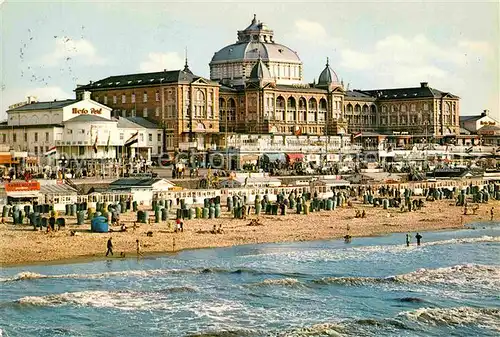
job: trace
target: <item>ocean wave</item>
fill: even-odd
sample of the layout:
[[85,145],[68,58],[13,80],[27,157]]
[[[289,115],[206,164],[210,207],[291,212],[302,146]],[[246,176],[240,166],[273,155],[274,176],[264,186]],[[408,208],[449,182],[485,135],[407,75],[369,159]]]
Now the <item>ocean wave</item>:
[[470,325],[494,331],[500,331],[500,308],[492,308],[451,307],[453,308],[423,308],[411,311],[401,312],[396,317],[386,318],[380,318],[346,319],[335,322],[331,322],[319,323],[304,327],[293,328],[289,330],[273,334],[273,336],[286,337],[327,336],[375,336],[386,335],[389,333],[396,335],[403,335],[402,331],[425,331],[426,326],[446,326],[453,327]]
[[398,275],[387,278],[387,279],[402,283],[421,284],[441,284],[462,286],[464,285],[474,287],[497,289],[500,291],[500,266],[473,264],[468,264],[464,265],[458,265],[434,269],[421,269],[405,274]]
[[43,296],[25,296],[14,302],[20,305],[43,306],[54,306],[73,305],[97,307],[116,308],[124,310],[134,310],[139,309],[154,308],[156,302],[152,301],[155,298],[157,298],[164,294],[186,292],[197,292],[196,288],[188,286],[181,286],[149,291],[90,291],[68,292]]
[[136,270],[128,270],[124,271],[108,272],[89,274],[72,274],[46,275],[27,271],[21,272],[11,277],[4,278],[0,278],[0,282],[10,282],[43,279],[98,279],[112,277],[146,277],[173,274],[219,274],[250,274],[257,275],[274,274],[289,277],[304,275],[299,273],[283,273],[265,270],[261,270],[246,268],[229,269],[225,268],[212,267],[210,268],[175,269]]
[[288,286],[290,287],[304,285],[304,284],[297,279],[295,278],[283,278],[279,279],[266,279],[261,282],[255,283],[250,284],[249,286]]
[[286,285],[290,286],[305,285],[334,285],[359,286],[396,283],[397,284],[408,284],[431,285],[437,284],[461,286],[485,289],[496,291],[500,291],[500,266],[473,264],[468,264],[434,269],[419,269],[409,273],[385,277],[368,277],[358,276],[336,277],[325,277],[302,282],[295,278],[275,279],[270,279],[253,285],[269,286],[274,285]]
[[459,325],[469,325],[474,324],[491,330],[500,331],[500,308],[481,308],[467,307],[442,308],[422,308],[415,310],[401,313],[397,316],[403,317],[416,322],[435,326],[440,325],[450,325],[454,326]]

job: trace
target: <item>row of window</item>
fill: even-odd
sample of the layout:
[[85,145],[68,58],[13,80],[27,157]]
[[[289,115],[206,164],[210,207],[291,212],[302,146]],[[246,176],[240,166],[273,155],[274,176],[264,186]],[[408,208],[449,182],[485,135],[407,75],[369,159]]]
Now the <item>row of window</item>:
[[[1,137],[2,143],[7,143],[8,139],[7,134],[1,134]],[[38,142],[39,140],[39,136],[38,132],[34,132],[36,133],[33,133],[33,142]],[[45,132],[45,142],[49,142],[50,140],[50,136],[49,132]],[[28,142],[29,137],[27,132],[26,132],[22,135],[24,136],[23,138],[24,142]],[[17,142],[17,133],[13,133],[12,136],[12,142]]]
[[[136,103],[136,94],[131,92],[130,97],[130,103]],[[121,103],[123,104],[127,103],[127,95],[122,93],[121,98]],[[145,93],[143,93],[142,102],[144,103],[148,102],[148,95],[145,91]],[[155,97],[155,101],[158,102],[160,101],[160,92],[156,90]],[[117,104],[118,100],[118,96],[113,94],[112,99],[113,104]],[[106,105],[107,103],[108,105],[108,97],[104,95],[102,103]],[[94,99],[96,102],[100,102],[100,97],[95,95]],[[170,100],[172,94],[170,90],[167,95],[168,95],[167,99]]]

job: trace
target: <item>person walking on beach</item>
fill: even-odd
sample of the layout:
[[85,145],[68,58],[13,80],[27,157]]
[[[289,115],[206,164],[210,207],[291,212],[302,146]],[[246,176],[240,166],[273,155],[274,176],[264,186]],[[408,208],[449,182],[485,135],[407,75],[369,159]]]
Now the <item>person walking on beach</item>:
[[113,250],[112,238],[110,237],[107,242],[107,247],[106,258],[110,253],[113,257],[113,252],[112,248]]
[[415,237],[416,237],[417,242],[417,246],[420,246],[422,237],[418,232]]
[[408,234],[410,233],[406,234],[406,244],[408,248],[410,245],[410,234]]
[[141,247],[139,239],[136,239],[136,246],[137,256],[140,257],[138,256],[143,256],[143,254],[141,252]]
[[494,215],[494,207],[492,207],[490,211],[490,221],[493,221]]

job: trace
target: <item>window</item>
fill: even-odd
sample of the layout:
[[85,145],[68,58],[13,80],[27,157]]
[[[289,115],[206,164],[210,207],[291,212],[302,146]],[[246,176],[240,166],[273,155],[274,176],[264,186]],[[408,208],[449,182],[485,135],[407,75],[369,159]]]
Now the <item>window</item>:
[[45,134],[45,141],[48,142],[49,140],[49,134],[47,131]]
[[17,134],[15,133],[13,133],[13,142],[16,142],[17,140]]
[[428,103],[424,103],[423,107],[424,111],[428,111],[429,110],[429,106]]
[[38,142],[38,134],[36,131],[34,134],[34,141],[37,142]]
[[149,133],[148,138],[149,142],[152,142],[153,136],[151,133]]
[[131,103],[135,103],[135,98],[136,100],[135,93],[132,93],[131,96]]
[[45,146],[45,152],[48,152],[49,150],[49,146]]
[[159,91],[156,91],[155,95],[155,99],[157,102],[160,101],[160,95]]
[[148,116],[148,109],[149,108],[145,107],[143,109],[143,117],[147,118]]
[[2,142],[5,143],[6,143],[6,137],[7,139],[6,134],[2,134]]
[[161,138],[161,133],[158,133],[157,136],[157,141],[160,142],[161,142],[162,136]]
[[124,94],[122,94],[122,103],[126,103],[126,95]]
[[131,116],[134,117],[136,116],[136,112],[135,109],[131,109]]
[[416,110],[416,104],[412,103],[414,104],[411,104],[410,108],[411,112],[415,112]]
[[24,136],[24,141],[27,142],[28,140],[28,135],[25,131]]
[[158,146],[158,154],[161,154],[162,150],[162,147],[160,146]]
[[141,142],[144,141],[144,134],[140,133],[139,136],[139,138]]
[[103,101],[103,102],[106,106],[108,102],[107,97],[108,96],[104,96]]
[[37,155],[38,153],[38,148],[36,145],[34,148],[34,154]]
[[125,139],[124,138],[124,133],[120,133],[119,138],[121,140]]
[[81,146],[77,147],[79,148],[79,155],[82,156],[85,154],[85,147]]
[[67,132],[67,134],[72,134],[72,129],[68,129]]
[[156,107],[155,112],[156,117],[159,117],[160,115],[160,107]]
[[117,102],[117,97],[115,94],[113,97],[113,104],[116,104]]
[[147,102],[148,98],[148,96],[146,92],[144,92],[143,97],[143,101],[144,103]]

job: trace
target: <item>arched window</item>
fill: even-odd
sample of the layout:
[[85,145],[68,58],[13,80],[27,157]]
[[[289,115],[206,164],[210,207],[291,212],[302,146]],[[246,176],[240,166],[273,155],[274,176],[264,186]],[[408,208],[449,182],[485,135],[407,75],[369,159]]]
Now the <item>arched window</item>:
[[368,113],[369,111],[368,105],[364,104],[362,109],[363,113]]
[[353,107],[350,103],[348,104],[347,105],[346,109],[348,113],[352,113],[353,111]]
[[315,98],[311,98],[309,101],[309,110],[316,110],[317,108],[317,102]]
[[305,110],[306,108],[306,102],[305,98],[301,97],[299,99],[299,109],[301,110]]
[[319,103],[319,109],[322,110],[327,110],[327,104],[326,100],[322,98]]
[[296,107],[296,101],[294,97],[289,97],[287,101],[287,109],[295,109]]
[[358,104],[356,104],[354,108],[355,113],[360,113],[361,111],[361,106]]
[[276,100],[276,108],[280,109],[284,109],[285,107],[285,101],[283,97],[282,96],[278,96]]
[[371,105],[371,113],[376,113],[377,111],[376,106],[375,105]]

